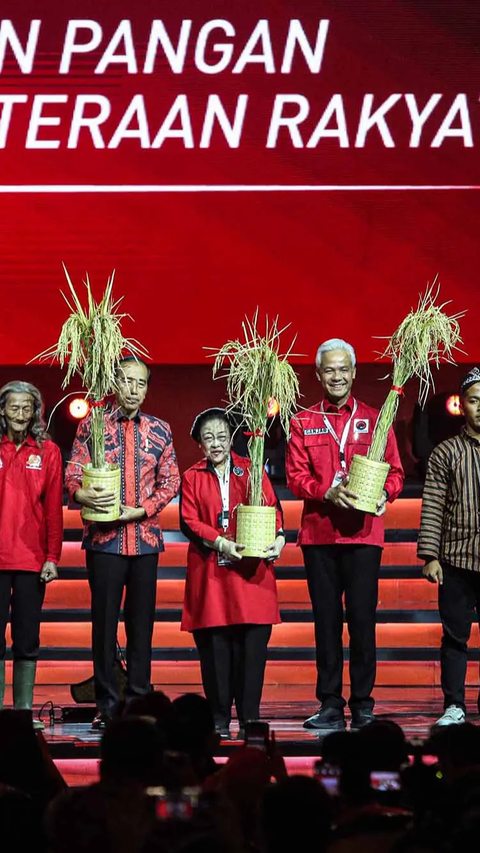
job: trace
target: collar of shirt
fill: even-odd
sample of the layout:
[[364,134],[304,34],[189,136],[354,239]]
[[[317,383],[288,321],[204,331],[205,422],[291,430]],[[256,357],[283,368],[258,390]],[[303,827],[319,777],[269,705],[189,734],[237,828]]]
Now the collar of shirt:
[[468,433],[466,426],[465,425],[462,429],[462,434],[469,442],[478,447],[480,447],[480,434],[478,439]]
[[132,421],[139,424],[141,420],[142,414],[140,408],[137,413],[133,418],[129,418],[121,412],[121,410],[117,408],[111,410],[110,416],[118,422],[125,422]]
[[337,406],[325,397],[321,402],[320,408],[326,413],[331,412],[341,412],[345,410],[352,412],[354,404],[354,398],[351,394],[347,401],[340,407]]
[[[36,440],[29,433],[26,438],[20,447],[25,446],[23,445],[33,446],[39,449]],[[1,443],[6,444],[16,447],[15,443],[5,434],[2,436]]]

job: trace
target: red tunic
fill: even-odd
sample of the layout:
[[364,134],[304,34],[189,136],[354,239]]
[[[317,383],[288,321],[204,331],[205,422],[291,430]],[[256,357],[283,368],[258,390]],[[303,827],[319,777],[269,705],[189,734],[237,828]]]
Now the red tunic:
[[[295,496],[304,500],[304,506],[298,540],[299,545],[352,544],[362,544],[383,546],[384,540],[383,518],[357,511],[339,508],[324,500],[325,494],[332,484],[335,473],[341,468],[338,444],[325,426],[320,403],[296,416],[291,423],[291,437],[287,445],[286,462],[287,485]],[[366,455],[370,445],[378,411],[357,400],[357,408],[353,418],[345,448],[345,459],[348,472],[353,454]],[[395,436],[391,429],[388,439],[384,460],[391,465],[385,485],[389,502],[394,501],[401,492],[404,476]],[[327,400],[322,401],[324,409],[339,438],[352,413],[354,398],[350,397],[346,404],[339,409]]]
[[[183,473],[180,495],[180,517],[181,529],[190,540],[187,559],[187,571],[184,604],[181,629],[185,631],[239,624],[271,624],[280,622],[274,566],[271,561],[246,558],[227,566],[218,565],[218,553],[203,545],[202,540],[214,541],[224,532],[218,522],[222,507],[219,481],[212,465],[204,459]],[[236,539],[236,506],[247,503],[249,460],[232,453],[232,470],[230,476],[230,523],[226,533]],[[282,514],[273,487],[265,473],[263,485],[266,506],[277,506],[277,531],[282,528]]]
[[46,560],[58,563],[61,553],[63,534],[62,502],[63,482],[62,462],[60,450],[54,443],[48,440],[39,447],[30,435],[17,450],[13,442],[3,435],[0,445],[0,570],[20,570],[40,572]]

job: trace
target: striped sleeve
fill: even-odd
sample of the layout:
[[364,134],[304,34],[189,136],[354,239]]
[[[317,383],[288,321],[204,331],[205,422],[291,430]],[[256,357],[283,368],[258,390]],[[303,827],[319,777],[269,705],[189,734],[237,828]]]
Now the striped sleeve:
[[420,559],[440,559],[441,554],[443,521],[451,470],[451,461],[448,447],[441,444],[434,449],[428,462],[422,502],[421,520],[417,548],[417,554]]

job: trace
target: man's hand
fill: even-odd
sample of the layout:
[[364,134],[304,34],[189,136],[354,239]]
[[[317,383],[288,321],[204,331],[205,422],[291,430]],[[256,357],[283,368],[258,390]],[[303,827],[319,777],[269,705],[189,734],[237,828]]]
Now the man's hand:
[[143,507],[133,507],[121,505],[121,514],[119,518],[120,521],[125,523],[133,521],[138,521],[147,516]]
[[426,577],[429,582],[443,584],[443,570],[441,565],[438,560],[435,559],[430,561],[424,566],[422,570],[422,574]]
[[42,567],[40,574],[40,580],[46,583],[46,584],[58,578],[58,572],[56,564],[52,561],[45,561]]
[[356,509],[352,499],[359,498],[356,494],[350,491],[345,487],[348,482],[348,477],[344,481],[335,487],[330,487],[326,493],[324,499],[334,504],[335,506],[346,509]]
[[382,498],[377,502],[377,510],[375,514],[378,517],[385,515],[386,509],[387,495],[384,491]]
[[285,544],[285,537],[282,533],[276,537],[275,542],[264,549],[266,555],[265,559],[272,561],[280,557],[282,551]]
[[230,560],[234,561],[238,561],[242,559],[242,555],[243,554],[239,553],[245,549],[245,545],[238,544],[231,540],[220,536],[220,541],[218,547],[219,552],[224,555]]
[[95,486],[91,484],[84,488],[77,489],[74,495],[75,501],[83,506],[100,513],[108,513],[115,503],[115,493],[106,491],[104,486]]

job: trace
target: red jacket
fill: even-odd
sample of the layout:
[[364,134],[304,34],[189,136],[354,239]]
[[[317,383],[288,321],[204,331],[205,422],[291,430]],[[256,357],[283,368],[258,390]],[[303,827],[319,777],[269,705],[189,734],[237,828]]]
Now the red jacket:
[[[332,483],[335,473],[341,469],[338,444],[326,428],[322,408],[330,415],[329,419],[339,438],[352,412],[354,398],[350,397],[346,404],[339,409],[326,400],[297,415],[291,422],[291,438],[287,444],[286,463],[287,484],[293,494],[304,501],[302,520],[298,538],[299,545],[349,544],[353,543],[383,546],[384,538],[383,518],[356,511],[341,509],[323,500]],[[366,455],[369,448],[378,411],[357,400],[357,409],[351,424],[345,448],[345,459],[348,472],[353,454]],[[401,492],[404,476],[394,432],[390,431],[384,460],[391,465],[385,486],[389,501],[393,502]]]
[[[271,561],[246,558],[227,566],[218,565],[218,552],[203,546],[203,539],[214,542],[218,536],[224,534],[217,521],[222,508],[219,480],[211,464],[204,459],[183,473],[180,495],[180,523],[182,531],[190,541],[187,559],[187,571],[183,614],[181,628],[186,631],[237,624],[271,624],[280,622],[274,566]],[[232,471],[230,477],[230,525],[225,533],[236,539],[236,507],[247,502],[250,461],[232,453]],[[277,530],[282,528],[282,513],[271,483],[265,473],[263,484],[266,505],[277,507]]]
[[20,570],[40,572],[45,561],[58,562],[61,554],[63,534],[62,497],[63,487],[62,463],[60,449],[48,439],[39,447],[33,437],[29,436],[18,450],[13,442],[3,435],[0,445],[0,570]]

